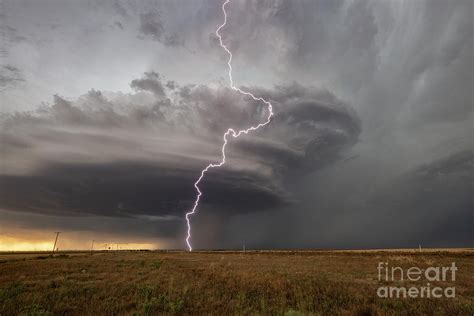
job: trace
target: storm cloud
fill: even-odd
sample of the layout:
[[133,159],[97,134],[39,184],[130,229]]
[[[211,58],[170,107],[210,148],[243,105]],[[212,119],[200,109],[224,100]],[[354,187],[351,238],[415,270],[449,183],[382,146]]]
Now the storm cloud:
[[[274,103],[275,111],[271,124],[249,135],[230,142],[226,167],[210,172],[202,184],[205,194],[197,216],[193,217],[194,236],[197,247],[223,248],[247,246],[265,248],[310,247],[416,247],[420,244],[435,246],[464,246],[472,244],[473,130],[473,3],[469,0],[376,1],[372,0],[300,1],[247,1],[228,3],[228,24],[222,30],[223,40],[233,52],[233,82]],[[1,129],[0,224],[130,234],[142,238],[167,237],[175,247],[183,247],[183,216],[194,200],[194,183],[203,167],[219,159],[223,133],[229,128],[245,128],[266,119],[266,107],[228,88],[227,60],[213,32],[223,21],[220,1],[201,0],[184,3],[177,1],[102,1],[54,3],[3,1],[1,5],[2,66],[0,70]]]
[[[138,92],[126,95],[121,94],[106,96],[99,91],[93,90],[75,100],[68,100],[56,95],[52,104],[45,104],[36,111],[5,114],[2,119],[2,152],[4,173],[0,178],[3,196],[0,207],[10,210],[60,216],[94,215],[137,218],[148,216],[179,219],[192,205],[195,193],[193,184],[202,168],[210,162],[218,159],[223,134],[228,127],[241,128],[255,123],[255,119],[264,116],[265,109],[255,101],[243,98],[224,87],[213,89],[206,86],[162,84],[158,72],[146,72],[142,78],[132,80],[131,86]],[[343,151],[355,143],[360,132],[360,123],[356,113],[327,90],[321,91],[294,83],[290,86],[280,86],[272,90],[254,89],[274,102],[276,113],[271,125],[250,136],[231,142],[228,154],[228,164],[222,169],[211,172],[201,187],[207,192],[201,203],[217,208],[229,215],[262,211],[293,203],[291,193],[286,190],[285,179],[291,174],[308,172],[334,162],[344,156]]]

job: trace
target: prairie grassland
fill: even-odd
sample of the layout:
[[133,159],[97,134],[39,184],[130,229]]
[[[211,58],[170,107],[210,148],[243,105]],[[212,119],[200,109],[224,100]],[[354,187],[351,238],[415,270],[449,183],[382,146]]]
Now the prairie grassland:
[[[225,315],[243,314],[284,315],[474,315],[474,254],[473,250],[449,251],[427,251],[421,252],[397,250],[392,251],[320,251],[208,252],[128,252],[130,251],[65,254],[55,256],[10,254],[0,255],[0,315],[121,315],[202,314]],[[456,286],[456,298],[402,298],[386,299],[377,297],[377,288],[388,282],[378,281],[377,262],[385,262],[406,268],[411,267],[448,266],[455,261],[458,268],[455,281],[442,282],[442,286]]]

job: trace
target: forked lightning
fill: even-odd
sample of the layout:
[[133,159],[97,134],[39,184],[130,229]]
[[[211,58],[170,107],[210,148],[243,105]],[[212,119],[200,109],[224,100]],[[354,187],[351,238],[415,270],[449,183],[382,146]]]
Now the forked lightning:
[[228,74],[231,88],[239,93],[250,97],[256,101],[260,101],[266,104],[268,108],[268,113],[266,121],[255,126],[252,126],[246,129],[236,131],[230,127],[223,135],[223,144],[221,149],[222,155],[221,161],[217,163],[210,163],[207,167],[202,170],[200,176],[194,184],[197,194],[192,210],[185,214],[188,228],[186,241],[189,251],[192,251],[192,247],[190,242],[191,234],[191,226],[189,217],[195,213],[198,207],[202,192],[199,187],[199,184],[203,179],[207,171],[213,168],[217,168],[223,166],[226,161],[225,149],[228,142],[228,136],[230,135],[235,138],[236,138],[243,134],[246,134],[270,123],[270,121],[273,115],[273,108],[271,103],[261,97],[255,97],[251,92],[245,91],[235,86],[232,77],[232,53],[223,42],[220,30],[227,24],[227,13],[225,7],[231,0],[226,0],[222,5],[222,9],[224,16],[224,22],[217,29],[215,33],[219,40],[220,46],[225,50],[229,57],[227,62],[228,68]]

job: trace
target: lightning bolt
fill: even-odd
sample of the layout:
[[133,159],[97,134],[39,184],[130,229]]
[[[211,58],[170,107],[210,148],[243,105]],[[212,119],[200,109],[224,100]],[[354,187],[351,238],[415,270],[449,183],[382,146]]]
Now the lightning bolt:
[[202,170],[200,176],[194,184],[197,193],[193,208],[186,215],[187,226],[188,228],[186,241],[189,251],[192,251],[192,247],[190,242],[191,234],[190,216],[195,214],[198,207],[200,199],[203,194],[199,187],[199,185],[209,170],[214,168],[218,168],[224,165],[226,161],[225,149],[228,143],[228,136],[232,136],[233,138],[237,138],[243,134],[247,134],[252,131],[256,130],[270,123],[271,118],[274,114],[272,104],[263,98],[254,96],[251,92],[243,90],[235,86],[233,81],[232,74],[233,69],[231,65],[233,54],[223,42],[220,30],[227,24],[227,13],[225,7],[231,0],[226,0],[222,5],[222,9],[224,16],[224,21],[217,29],[215,33],[219,40],[220,45],[229,56],[227,63],[228,67],[228,73],[230,84],[230,88],[240,93],[253,99],[253,100],[262,102],[268,106],[268,113],[266,121],[257,125],[249,127],[249,128],[237,131],[231,128],[226,131],[223,136],[223,144],[221,149],[222,155],[220,162],[216,163],[211,163]]

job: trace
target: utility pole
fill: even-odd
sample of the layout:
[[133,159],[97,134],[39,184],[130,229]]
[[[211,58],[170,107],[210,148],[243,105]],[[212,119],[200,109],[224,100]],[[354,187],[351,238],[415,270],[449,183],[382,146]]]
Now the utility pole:
[[58,238],[58,237],[60,233],[59,231],[54,233],[56,233],[56,236],[54,244],[51,255],[54,255],[54,251],[55,251]]

